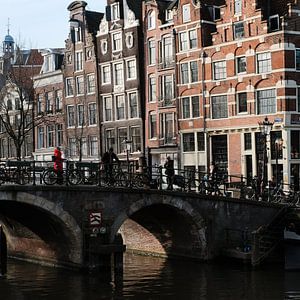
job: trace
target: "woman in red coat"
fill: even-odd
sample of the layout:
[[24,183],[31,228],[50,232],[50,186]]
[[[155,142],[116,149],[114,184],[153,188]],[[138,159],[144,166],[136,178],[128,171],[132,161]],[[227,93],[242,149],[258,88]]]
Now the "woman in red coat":
[[54,151],[54,169],[57,174],[57,183],[61,184],[62,182],[63,176],[62,178],[63,167],[62,158],[62,154],[59,147],[55,147],[57,148]]

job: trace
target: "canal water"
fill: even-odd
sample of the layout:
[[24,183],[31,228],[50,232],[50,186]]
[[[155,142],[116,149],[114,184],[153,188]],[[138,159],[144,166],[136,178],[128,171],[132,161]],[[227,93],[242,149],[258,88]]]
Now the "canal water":
[[7,275],[0,277],[0,300],[38,300],[43,299],[70,300],[119,299],[182,299],[235,300],[252,299],[257,300],[300,299],[300,272],[285,272],[282,265],[265,266],[257,270],[231,263],[219,263],[209,264],[187,261],[170,261],[159,258],[137,256],[126,254],[123,281],[116,283],[104,283],[100,275],[92,274],[85,274],[47,267],[13,260],[9,260]]

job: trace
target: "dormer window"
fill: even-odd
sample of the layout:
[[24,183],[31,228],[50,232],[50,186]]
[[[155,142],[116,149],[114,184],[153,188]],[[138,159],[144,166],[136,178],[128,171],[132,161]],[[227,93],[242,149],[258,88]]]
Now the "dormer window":
[[115,3],[111,5],[111,11],[112,21],[115,21],[120,19],[119,3]]
[[52,63],[51,57],[52,56],[49,55],[45,56],[44,61],[44,72],[47,72],[51,71],[51,61]]
[[270,31],[275,31],[279,30],[279,16],[277,15],[272,15],[274,16],[270,16],[269,19],[269,27]]
[[166,21],[172,21],[173,19],[173,11],[169,9],[167,10],[166,11]]
[[154,29],[155,27],[155,13],[152,9],[148,14],[147,21],[147,26],[148,30]]
[[235,0],[234,3],[234,14],[236,15],[240,15],[242,12],[242,0]]
[[188,22],[191,20],[190,8],[190,4],[186,4],[182,6],[182,13],[183,23]]

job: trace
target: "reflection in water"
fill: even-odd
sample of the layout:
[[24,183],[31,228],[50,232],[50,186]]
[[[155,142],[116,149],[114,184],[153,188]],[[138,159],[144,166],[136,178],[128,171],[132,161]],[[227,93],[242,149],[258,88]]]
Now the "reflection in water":
[[79,300],[84,299],[125,299],[129,298],[138,299],[207,299],[211,300],[228,299],[238,300],[247,299],[264,300],[291,299],[300,295],[299,272],[284,272],[281,265],[264,267],[258,270],[253,270],[244,266],[228,264],[206,264],[188,261],[169,261],[159,258],[135,256],[127,254],[125,258],[124,279],[122,283],[103,283],[101,275],[91,274],[85,274],[58,269],[49,268],[32,264],[9,260],[8,275],[0,278],[0,299],[10,300],[31,299]]

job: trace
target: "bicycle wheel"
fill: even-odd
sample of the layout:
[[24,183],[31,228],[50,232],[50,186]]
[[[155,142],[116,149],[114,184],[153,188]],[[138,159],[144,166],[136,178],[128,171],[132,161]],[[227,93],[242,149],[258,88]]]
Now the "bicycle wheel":
[[141,174],[135,174],[133,175],[132,176],[132,187],[137,188],[143,188],[146,181],[146,179],[145,175]]
[[12,176],[14,182],[18,184],[23,185],[28,184],[30,181],[30,174],[25,170],[17,170],[19,169],[15,170]]
[[69,184],[72,185],[80,185],[78,184],[82,183],[83,179],[81,173],[77,171],[70,171],[66,174],[68,175],[67,178]]
[[127,175],[125,173],[121,172],[121,173],[116,174],[114,178],[114,185],[120,187],[124,187],[128,186],[129,182],[128,183]]
[[0,171],[0,184],[2,184],[6,182],[7,180],[7,176],[5,171],[4,168],[1,168]]
[[57,177],[58,179],[57,173],[53,170],[47,170],[43,175],[42,179],[45,184],[48,185],[55,185],[53,184],[57,183]]

